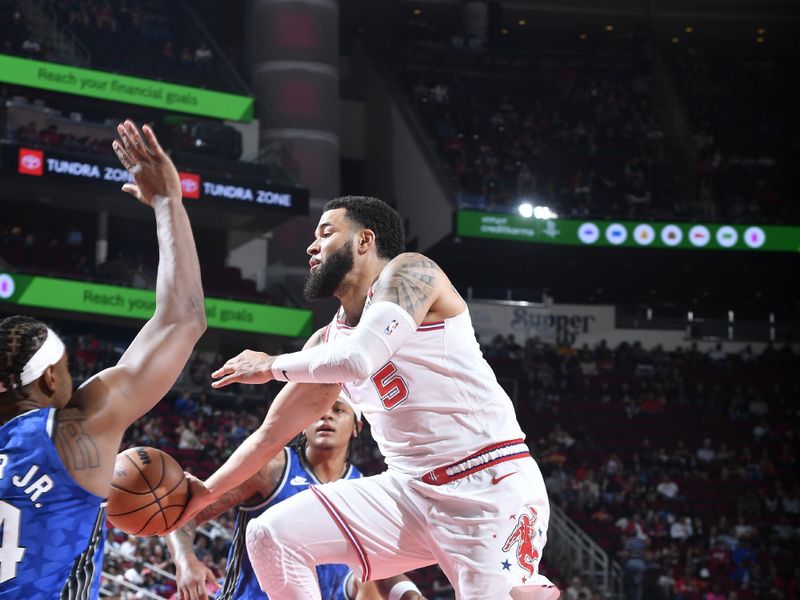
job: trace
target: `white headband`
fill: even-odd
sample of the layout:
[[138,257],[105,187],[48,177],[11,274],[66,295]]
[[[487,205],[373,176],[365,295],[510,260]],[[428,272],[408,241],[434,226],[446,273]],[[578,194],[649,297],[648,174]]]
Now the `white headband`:
[[42,345],[26,363],[21,373],[20,380],[20,385],[24,386],[38,379],[48,367],[56,363],[61,359],[65,352],[65,346],[55,332],[47,328],[47,337]]
[[355,415],[357,421],[361,421],[362,417],[362,411],[360,406],[349,398],[346,392],[343,390],[339,395],[338,400],[348,405],[353,411]]

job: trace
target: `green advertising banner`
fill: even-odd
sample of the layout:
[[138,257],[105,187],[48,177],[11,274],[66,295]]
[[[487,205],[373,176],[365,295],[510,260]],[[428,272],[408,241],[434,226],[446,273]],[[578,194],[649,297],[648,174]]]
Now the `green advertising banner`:
[[253,119],[253,97],[215,91],[65,65],[16,57],[0,54],[0,82],[89,97],[112,101],[235,121],[248,122]]
[[[0,273],[0,302],[26,306],[144,320],[150,319],[155,309],[155,291],[29,275]],[[312,312],[307,310],[266,305],[255,303],[211,298],[205,298],[208,326],[214,328],[293,337],[310,336],[312,327]]]
[[796,252],[800,251],[800,227],[756,225],[683,223],[555,219],[547,220],[526,218],[519,215],[466,211],[457,212],[456,234],[460,236],[563,245],[644,248],[671,248],[697,250],[722,250]]

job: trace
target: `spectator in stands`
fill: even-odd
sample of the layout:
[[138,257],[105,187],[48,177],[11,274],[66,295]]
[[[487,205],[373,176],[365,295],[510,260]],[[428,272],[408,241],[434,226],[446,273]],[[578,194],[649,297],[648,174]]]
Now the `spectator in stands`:
[[195,422],[190,420],[188,424],[181,422],[178,428],[179,437],[178,448],[181,449],[199,449],[203,447],[195,431]]
[[702,447],[698,449],[696,455],[698,460],[706,464],[714,462],[716,456],[710,439],[708,438],[704,438]]
[[671,473],[664,476],[661,482],[658,484],[657,489],[658,493],[669,500],[673,500],[678,496],[679,488],[678,484],[674,480],[674,474]]
[[193,417],[198,411],[198,406],[196,401],[192,397],[192,395],[186,392],[181,392],[175,400],[175,410],[178,415],[182,417]]
[[621,557],[624,562],[624,571],[625,587],[627,591],[626,596],[634,600],[642,600],[644,591],[644,575],[646,567],[645,554],[649,544],[649,541],[638,536],[635,527],[627,529]]
[[586,586],[583,583],[579,576],[575,576],[570,580],[570,584],[565,591],[565,596],[566,600],[576,600],[585,598],[588,599],[592,597],[591,590]]

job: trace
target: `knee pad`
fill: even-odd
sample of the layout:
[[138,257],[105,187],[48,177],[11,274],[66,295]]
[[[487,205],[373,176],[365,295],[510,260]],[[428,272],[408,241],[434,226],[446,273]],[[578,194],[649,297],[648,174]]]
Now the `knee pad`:
[[277,532],[267,519],[258,518],[248,522],[246,529],[246,546],[249,557],[257,578],[263,590],[267,582],[279,585],[283,584],[285,572],[283,565],[286,559],[287,548],[283,547],[277,536]]

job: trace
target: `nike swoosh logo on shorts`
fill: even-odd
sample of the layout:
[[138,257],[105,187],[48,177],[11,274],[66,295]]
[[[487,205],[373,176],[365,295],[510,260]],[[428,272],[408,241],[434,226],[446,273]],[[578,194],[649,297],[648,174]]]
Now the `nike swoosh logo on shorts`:
[[516,471],[514,472],[508,473],[499,477],[493,477],[491,481],[492,485],[496,485],[506,478],[517,473]]

